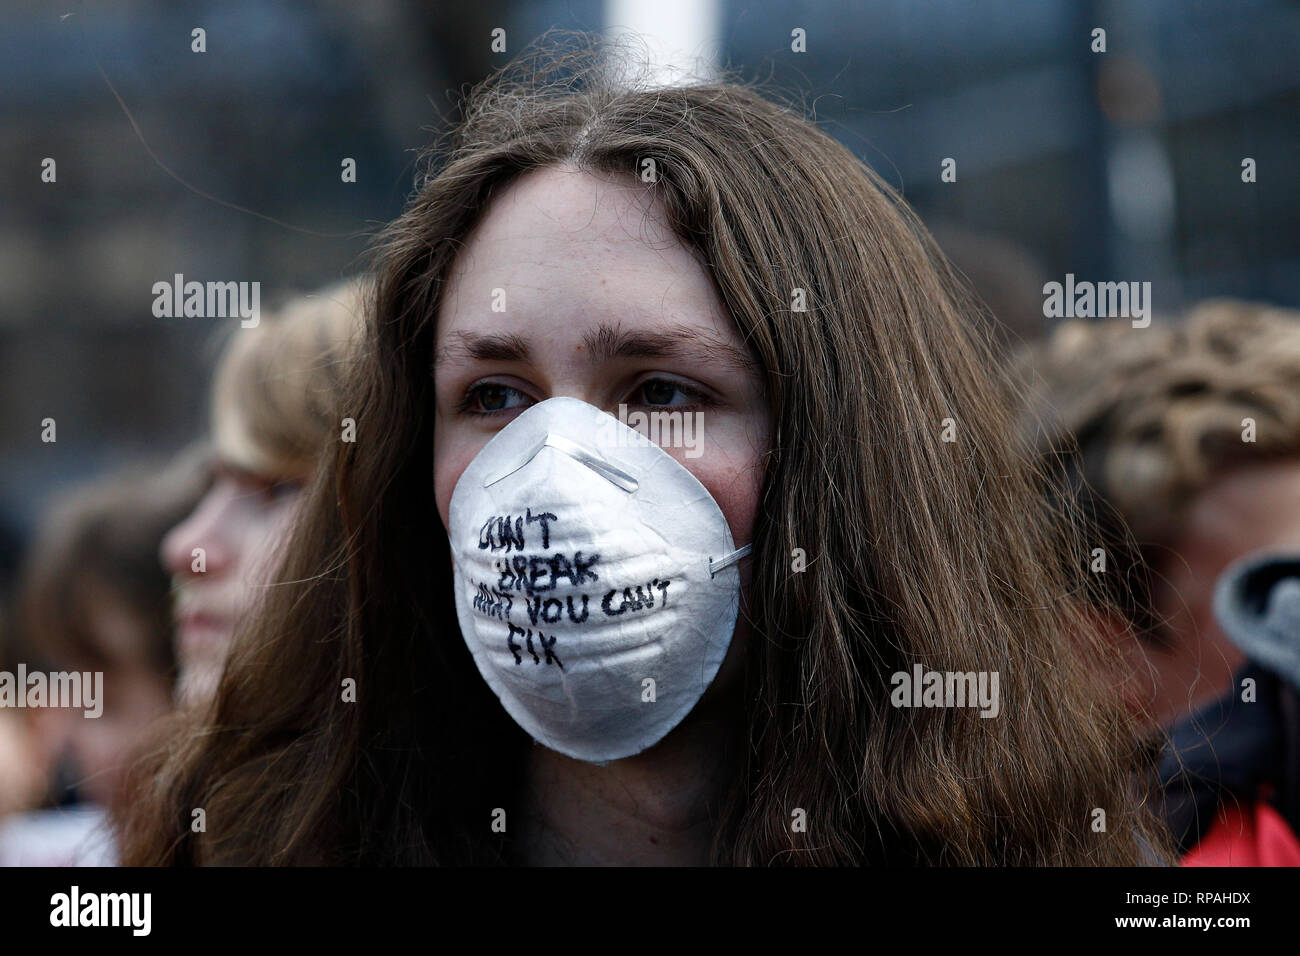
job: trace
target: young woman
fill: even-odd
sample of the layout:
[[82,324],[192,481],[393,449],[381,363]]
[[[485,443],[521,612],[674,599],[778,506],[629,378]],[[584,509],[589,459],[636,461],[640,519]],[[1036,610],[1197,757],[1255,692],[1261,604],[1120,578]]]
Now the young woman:
[[213,387],[211,484],[195,509],[169,531],[161,546],[162,562],[174,581],[175,648],[178,665],[177,700],[186,706],[205,703],[215,691],[238,622],[253,611],[275,568],[275,551],[291,523],[319,453],[339,427],[331,413],[352,337],[360,327],[360,284],[344,282],[292,300],[254,327],[236,329],[222,356]]
[[[647,863],[786,864],[1115,864],[1163,859],[1163,838],[1127,782],[1132,736],[1104,686],[1105,661],[1081,602],[1086,552],[1070,555],[1036,504],[1026,458],[1013,447],[1002,384],[949,271],[910,211],[847,150],[797,115],[736,84],[641,90],[609,78],[598,50],[521,63],[477,89],[442,161],[382,239],[362,364],[340,414],[356,419],[356,440],[325,456],[264,612],[238,638],[211,717],[175,737],[167,763],[143,783],[129,831],[129,862],[283,864]],[[899,686],[917,671],[982,675],[995,706],[918,706]],[[704,424],[696,442],[638,446],[616,420],[679,413]],[[192,831],[194,809],[205,810],[206,831]]]

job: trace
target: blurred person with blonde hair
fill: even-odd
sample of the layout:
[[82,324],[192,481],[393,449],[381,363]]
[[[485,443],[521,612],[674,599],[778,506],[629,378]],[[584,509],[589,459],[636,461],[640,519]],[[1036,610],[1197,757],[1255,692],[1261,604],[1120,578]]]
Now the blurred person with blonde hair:
[[[1180,322],[1135,328],[1126,320],[1063,323],[1047,341],[1019,354],[1019,371],[1033,392],[1025,420],[1046,460],[1074,485],[1090,508],[1096,548],[1078,559],[1091,564],[1129,620],[1102,613],[1103,625],[1127,650],[1130,668],[1122,678],[1133,706],[1171,736],[1160,771],[1167,817],[1188,863],[1300,862],[1300,786],[1295,711],[1300,669],[1271,668],[1244,652],[1214,603],[1216,584],[1228,569],[1246,556],[1300,554],[1300,313],[1244,302],[1218,299],[1200,304]],[[1300,643],[1300,627],[1288,639]]]
[[345,425],[334,412],[336,394],[353,333],[360,329],[361,283],[349,279],[311,294],[298,296],[253,327],[235,329],[219,363],[212,393],[211,429],[214,448],[210,489],[194,511],[172,529],[162,544],[162,558],[175,583],[176,652],[179,666],[178,696],[182,705],[206,702],[216,688],[238,620],[254,606],[273,566],[275,546],[292,523],[298,499],[328,441],[339,438]]

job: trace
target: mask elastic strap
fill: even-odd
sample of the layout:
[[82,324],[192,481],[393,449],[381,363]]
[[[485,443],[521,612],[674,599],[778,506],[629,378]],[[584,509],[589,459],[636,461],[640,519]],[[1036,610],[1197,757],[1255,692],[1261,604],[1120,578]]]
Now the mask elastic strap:
[[555,448],[588,467],[623,491],[629,493],[635,492],[639,486],[638,481],[631,475],[606,461],[596,453],[562,436],[549,432],[542,440],[518,460],[503,471],[483,481],[485,488],[507,477],[526,465],[545,447]]
[[709,571],[711,578],[719,572],[733,565],[752,552],[752,544],[748,544],[719,559],[710,559],[709,566]]

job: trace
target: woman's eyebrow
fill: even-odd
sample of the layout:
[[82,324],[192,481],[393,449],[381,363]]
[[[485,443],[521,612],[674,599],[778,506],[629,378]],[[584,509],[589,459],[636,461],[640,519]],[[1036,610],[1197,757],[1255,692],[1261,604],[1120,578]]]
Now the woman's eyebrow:
[[[746,370],[756,367],[752,357],[709,331],[682,325],[653,330],[627,330],[605,323],[584,334],[583,342],[593,361],[604,361],[616,358],[669,358],[702,352],[710,358],[735,369]],[[436,353],[434,367],[440,368],[457,357],[484,361],[527,362],[530,358],[529,344],[518,334],[486,334],[461,330],[450,334],[452,341]]]
[[710,331],[694,327],[679,325],[653,330],[625,330],[602,323],[598,328],[587,333],[583,341],[595,360],[606,360],[618,357],[678,357],[691,353],[704,352],[711,360],[716,359],[733,368],[742,369],[752,368],[754,363],[749,354],[729,344]]
[[527,342],[518,334],[483,334],[465,331],[458,331],[450,334],[451,342],[436,352],[434,363],[435,370],[458,358],[466,358],[483,361],[526,362],[531,354]]
[[224,477],[237,483],[258,485],[274,482],[274,477],[258,472],[224,459],[219,458],[212,464],[213,477]]

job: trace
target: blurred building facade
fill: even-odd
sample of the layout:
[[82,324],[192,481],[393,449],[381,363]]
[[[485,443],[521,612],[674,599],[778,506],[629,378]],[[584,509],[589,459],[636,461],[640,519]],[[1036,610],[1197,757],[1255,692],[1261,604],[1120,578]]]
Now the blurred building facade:
[[[397,214],[412,185],[414,152],[456,114],[453,92],[480,79],[547,27],[602,30],[608,10],[599,0],[483,0],[473,3],[134,0],[62,10],[36,0],[11,3],[0,47],[0,158],[5,192],[0,223],[0,523],[25,531],[51,489],[135,454],[179,447],[202,430],[209,373],[226,321],[152,316],[152,285],[178,274],[201,281],[261,281],[264,312],[280,298],[325,284],[358,268],[370,233]],[[1171,315],[1199,297],[1230,295],[1300,307],[1300,181],[1294,171],[1300,115],[1300,5],[1290,0],[1085,0],[802,2],[717,0],[715,55],[744,76],[796,93],[824,126],[905,194],[940,235],[988,236],[1025,255],[1009,300],[1032,301],[1033,284],[1073,273],[1083,280],[1151,280],[1156,312]],[[506,29],[507,53],[491,52],[491,30]],[[45,156],[57,161],[57,182],[40,181]],[[356,183],[342,182],[342,159],[356,160]],[[46,418],[57,422],[57,443],[40,441]],[[206,30],[206,53],[191,51],[195,27]],[[804,30],[808,52],[791,52],[794,30]],[[1245,158],[1255,160],[1256,182],[1241,181]],[[1097,27],[1106,30],[1106,53],[1093,52]],[[945,159],[955,160],[955,182],[941,179]]]

